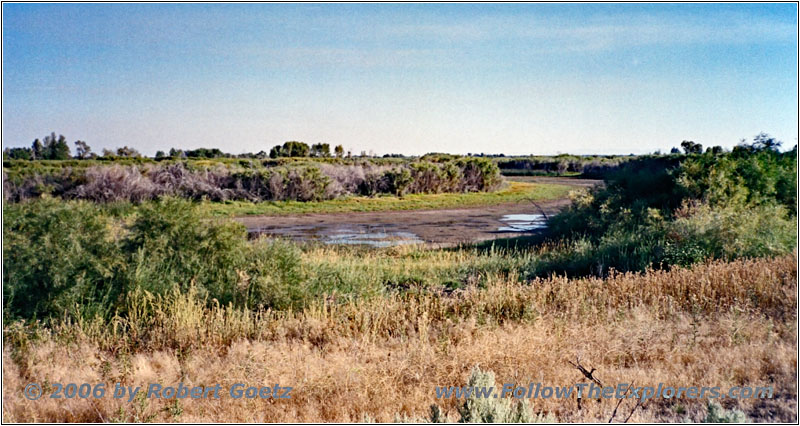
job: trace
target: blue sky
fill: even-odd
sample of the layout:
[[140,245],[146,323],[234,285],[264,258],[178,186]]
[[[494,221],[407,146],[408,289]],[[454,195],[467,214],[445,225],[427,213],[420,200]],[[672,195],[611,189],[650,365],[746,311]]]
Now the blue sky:
[[86,140],[96,151],[128,144],[151,156],[157,149],[218,147],[229,153],[256,152],[288,140],[340,144],[354,152],[422,154],[427,152],[532,154],[578,153],[627,154],[667,150],[685,140],[729,147],[764,130],[791,147],[798,142],[797,9],[792,4],[307,4],[15,4],[3,4],[3,146],[22,146],[55,130],[72,140]]

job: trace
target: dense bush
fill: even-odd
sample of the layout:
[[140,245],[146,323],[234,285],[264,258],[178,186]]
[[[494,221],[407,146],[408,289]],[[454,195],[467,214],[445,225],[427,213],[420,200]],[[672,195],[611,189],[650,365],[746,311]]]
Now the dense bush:
[[475,158],[459,158],[438,163],[422,161],[392,165],[369,162],[342,164],[322,162],[266,162],[261,164],[248,160],[227,163],[208,160],[194,160],[190,162],[137,163],[113,162],[109,164],[84,159],[81,168],[63,167],[49,163],[41,165],[34,162],[29,171],[14,167],[11,174],[4,172],[4,196],[7,201],[18,201],[48,194],[70,199],[83,199],[99,202],[127,201],[138,202],[169,196],[216,201],[234,200],[265,201],[282,200],[311,201],[336,198],[340,196],[390,194],[486,191],[496,189],[501,181],[499,169],[488,160]]
[[39,318],[71,311],[79,305],[90,317],[96,313],[104,315],[113,308],[122,290],[119,273],[125,264],[125,260],[112,237],[111,219],[88,203],[67,204],[53,199],[46,199],[35,203],[21,203],[13,208],[4,208],[3,233],[3,284],[5,316],[10,317]]
[[185,293],[191,289],[200,299],[238,306],[282,309],[307,302],[308,298],[298,293],[303,276],[299,252],[295,246],[279,241],[248,243],[244,227],[238,223],[209,221],[201,217],[196,207],[187,201],[171,199],[143,205],[131,215],[119,216],[113,209],[86,202],[67,202],[48,198],[5,206],[4,211],[3,282],[5,315],[9,318],[39,318],[58,317],[66,313],[77,317],[92,318],[98,315],[107,318],[115,312],[126,312],[128,295],[146,293],[163,296],[174,291]]
[[500,158],[494,161],[505,175],[554,175],[577,174],[592,178],[601,178],[614,171],[618,170],[620,166],[629,160],[638,157],[622,156],[579,156],[563,154],[553,157],[541,156]]
[[529,273],[536,275],[556,272],[574,275],[605,274],[611,269],[641,271],[652,266],[687,265],[707,259],[727,259],[776,255],[791,252],[797,246],[796,219],[796,150],[781,153],[773,148],[755,148],[751,145],[742,146],[729,153],[714,151],[686,156],[644,157],[630,160],[608,176],[605,187],[589,193],[576,194],[571,207],[551,220],[550,226],[556,239],[562,240],[560,248],[531,265]]

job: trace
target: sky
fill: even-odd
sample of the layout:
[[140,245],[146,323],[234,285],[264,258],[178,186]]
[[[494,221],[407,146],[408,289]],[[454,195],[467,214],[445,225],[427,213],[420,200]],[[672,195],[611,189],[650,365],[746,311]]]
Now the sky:
[[787,149],[795,145],[798,137],[797,4],[153,4],[2,4],[2,147],[26,146],[55,130],[71,141],[84,140],[96,151],[128,145],[147,155],[171,148],[215,147],[231,153],[257,152],[290,140],[341,145],[348,151],[417,155],[429,152],[529,154],[638,154],[667,150],[685,140],[728,148],[763,131],[783,141]]

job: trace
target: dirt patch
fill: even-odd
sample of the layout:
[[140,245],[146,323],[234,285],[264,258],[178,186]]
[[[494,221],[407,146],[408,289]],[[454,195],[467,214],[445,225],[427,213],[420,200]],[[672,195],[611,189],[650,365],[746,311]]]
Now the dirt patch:
[[[251,234],[260,234],[306,240],[319,240],[324,242],[340,244],[365,244],[379,247],[412,243],[424,243],[434,246],[448,246],[463,243],[474,243],[499,238],[505,238],[525,235],[528,231],[518,232],[507,222],[509,215],[538,215],[551,216],[570,204],[569,200],[565,198],[534,203],[529,201],[477,207],[428,210],[338,213],[318,213],[284,216],[248,216],[234,219],[245,225]],[[510,180],[522,180],[526,182],[556,183],[582,187],[592,187],[602,181],[551,177],[515,177]]]

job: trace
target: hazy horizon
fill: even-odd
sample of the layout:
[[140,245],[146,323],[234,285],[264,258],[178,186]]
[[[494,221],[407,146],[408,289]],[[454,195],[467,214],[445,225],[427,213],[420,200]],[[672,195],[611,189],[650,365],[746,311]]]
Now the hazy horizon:
[[157,150],[215,148],[231,153],[258,152],[290,140],[345,146],[345,151],[418,155],[430,152],[505,154],[643,154],[678,146],[683,139],[728,148],[765,131],[791,147],[797,143],[797,8],[795,4],[3,4],[3,147],[27,146],[53,131],[66,136],[74,153],[74,140],[85,140],[95,152],[128,145],[151,157]]

